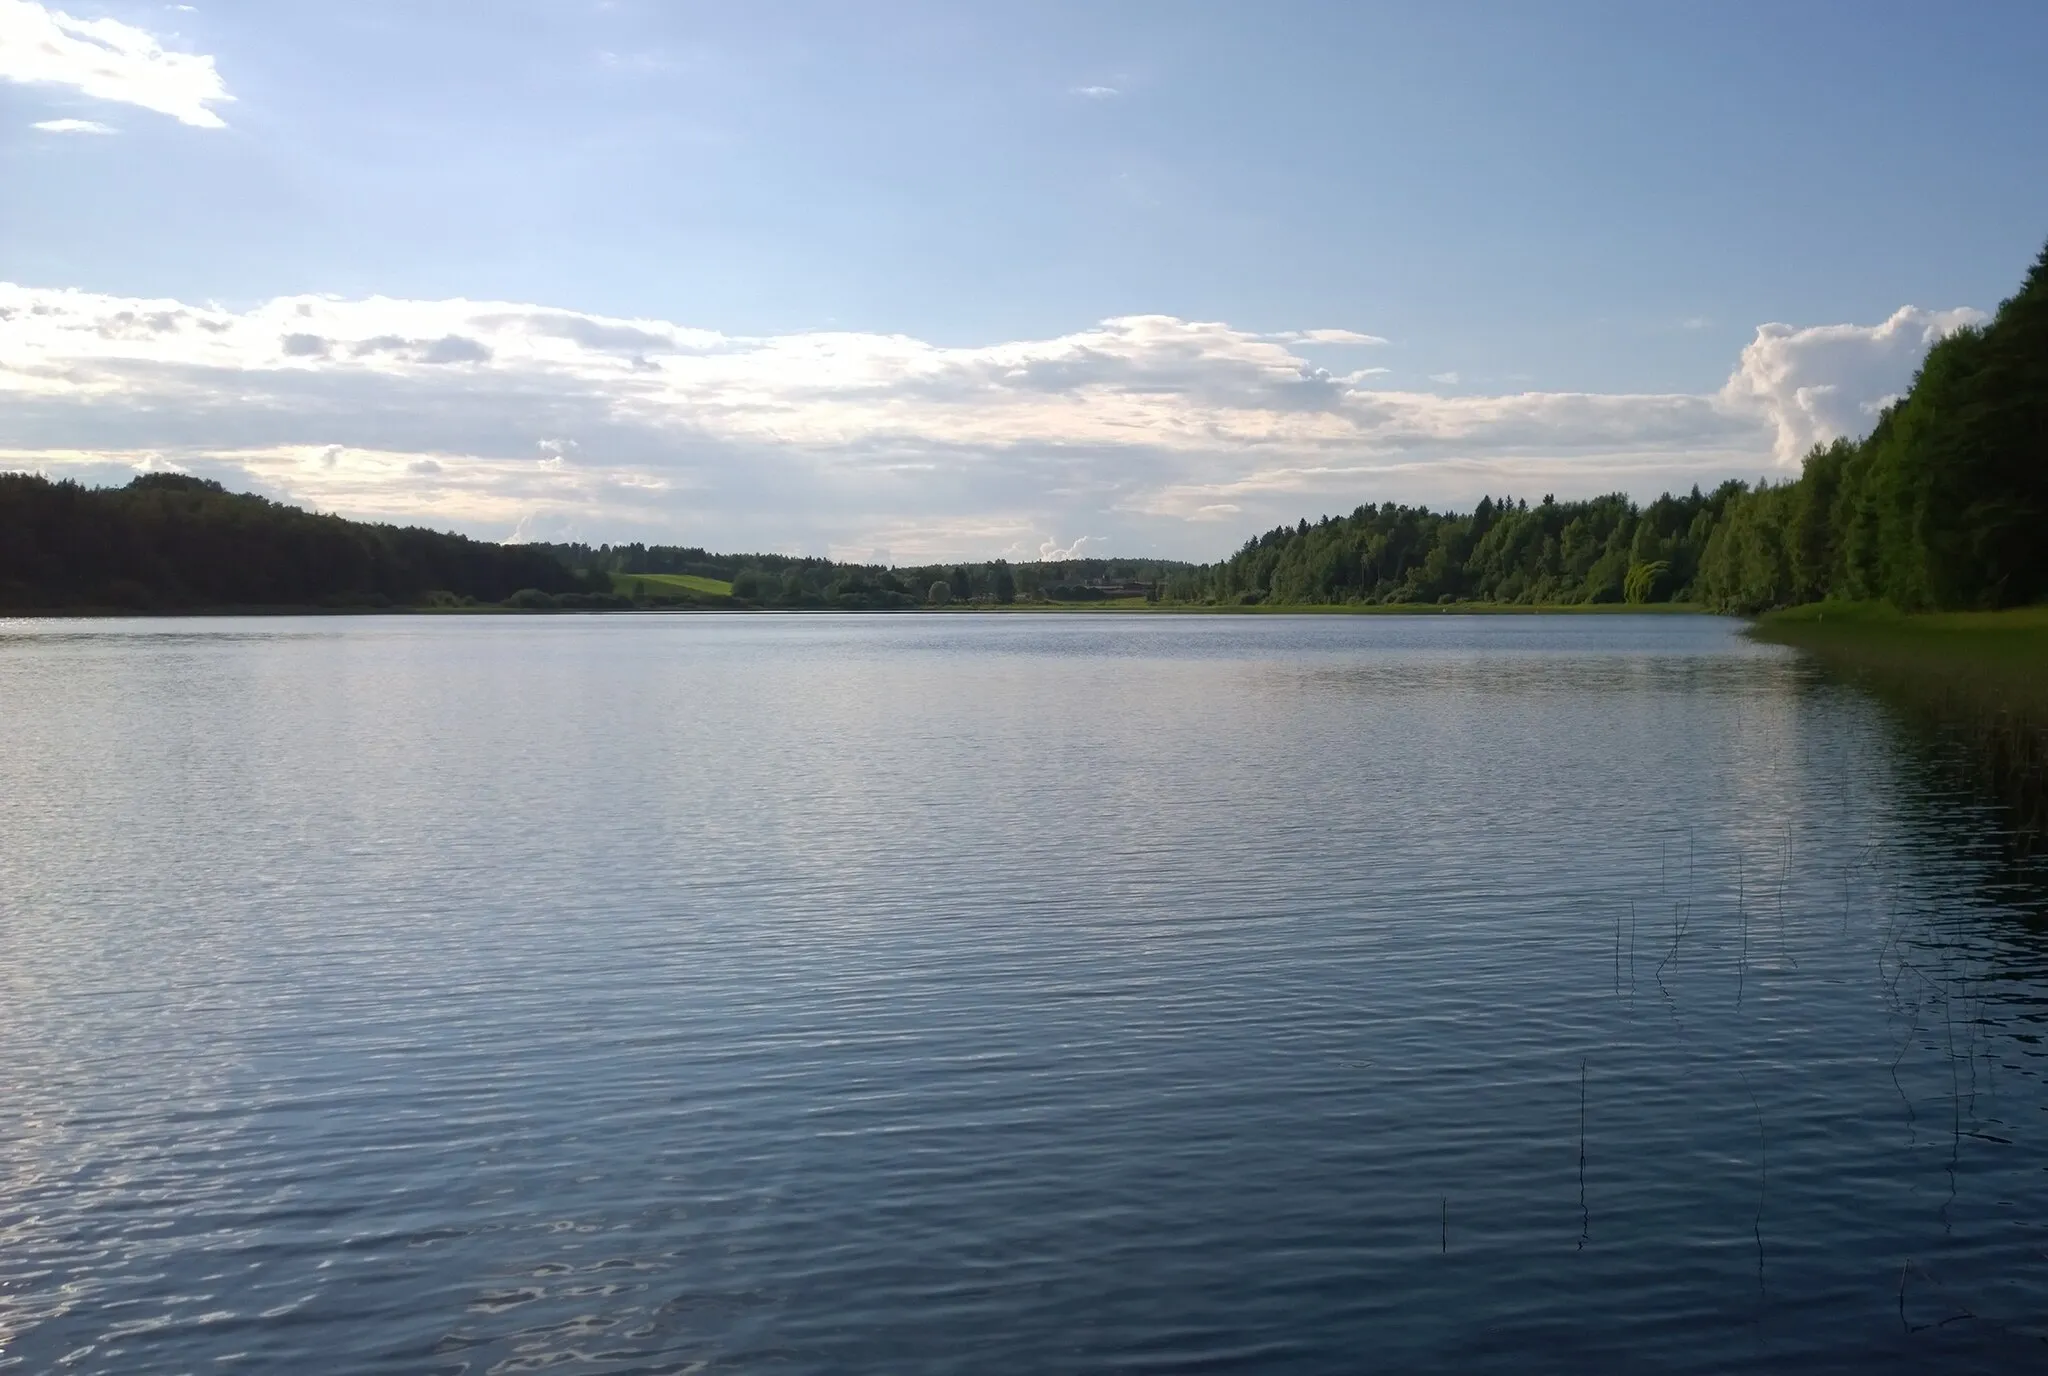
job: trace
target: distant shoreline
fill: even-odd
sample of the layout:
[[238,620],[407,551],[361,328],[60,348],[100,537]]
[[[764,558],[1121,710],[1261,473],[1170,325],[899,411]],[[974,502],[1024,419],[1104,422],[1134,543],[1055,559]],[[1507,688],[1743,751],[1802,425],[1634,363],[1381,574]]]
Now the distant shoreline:
[[500,616],[629,615],[926,616],[1138,613],[1149,615],[1249,616],[1594,615],[1715,615],[1707,607],[1691,603],[1514,604],[1510,603],[1225,605],[1149,602],[1133,599],[1095,602],[1020,602],[1012,604],[955,604],[942,607],[860,608],[666,604],[640,607],[551,607],[390,605],[384,606],[237,606],[154,609],[92,607],[0,608],[0,620],[247,618],[385,616]]

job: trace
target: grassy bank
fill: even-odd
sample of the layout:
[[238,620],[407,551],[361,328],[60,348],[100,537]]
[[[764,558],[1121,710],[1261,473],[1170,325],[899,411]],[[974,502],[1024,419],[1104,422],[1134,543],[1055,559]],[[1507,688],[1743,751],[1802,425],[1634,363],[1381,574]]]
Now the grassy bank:
[[1007,606],[984,604],[955,604],[946,611],[1042,613],[1141,612],[1181,615],[1248,615],[1377,616],[1456,615],[1639,614],[1668,615],[1701,614],[1704,609],[1694,603],[1521,604],[1513,603],[1459,602],[1444,604],[1217,604],[1153,602],[1138,597],[1087,602],[1023,601]]
[[628,574],[615,572],[610,575],[613,592],[640,601],[660,602],[664,601],[717,606],[729,605],[734,588],[730,582],[703,576],[684,574]]
[[1879,604],[1820,603],[1769,614],[1751,630],[1755,638],[1803,649],[1834,673],[1866,688],[1894,711],[1928,761],[1943,772],[1960,772],[2000,805],[2009,834],[2021,852],[2037,852],[2048,836],[2048,606],[1987,612],[1904,615]]
[[1751,631],[1755,638],[1805,649],[1838,668],[1881,677],[1918,692],[1990,709],[2021,710],[2048,718],[2048,605],[1999,611],[1903,615],[1882,604],[1818,603],[1764,615]]

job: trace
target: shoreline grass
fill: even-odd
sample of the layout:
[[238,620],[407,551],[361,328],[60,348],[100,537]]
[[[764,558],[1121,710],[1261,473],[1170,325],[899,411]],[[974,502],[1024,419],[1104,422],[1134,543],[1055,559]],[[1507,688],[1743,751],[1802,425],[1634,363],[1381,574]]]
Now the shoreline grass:
[[1011,606],[960,605],[946,610],[1014,612],[1128,611],[1155,613],[1218,615],[1502,615],[1595,614],[1710,615],[1699,603],[1662,603],[1532,604],[1479,602],[1368,604],[1236,604],[1150,603],[1138,597],[1091,603],[1018,603]]
[[1825,602],[1768,613],[1756,621],[1748,634],[1758,640],[1805,650],[1834,666],[1885,679],[1920,693],[1970,702],[1982,707],[2048,715],[2048,605],[1995,611],[1904,614],[1884,604]]
[[1757,640],[1799,648],[1830,672],[1864,688],[1895,712],[1939,768],[1962,768],[2001,808],[2014,849],[2031,853],[2048,835],[2048,605],[1999,611],[1907,615],[1881,604],[1819,603],[1765,615],[1748,632]]

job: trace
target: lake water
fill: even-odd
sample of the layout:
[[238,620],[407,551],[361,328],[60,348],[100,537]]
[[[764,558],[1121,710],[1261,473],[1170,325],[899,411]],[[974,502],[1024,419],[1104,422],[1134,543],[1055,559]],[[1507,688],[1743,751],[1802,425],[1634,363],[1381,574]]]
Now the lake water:
[[0,622],[0,1369],[17,1371],[792,1372],[2039,1370],[2048,1360],[2048,907],[1996,836],[1997,818],[1904,739],[1881,706],[1717,618],[1154,617],[1149,616],[669,616]]

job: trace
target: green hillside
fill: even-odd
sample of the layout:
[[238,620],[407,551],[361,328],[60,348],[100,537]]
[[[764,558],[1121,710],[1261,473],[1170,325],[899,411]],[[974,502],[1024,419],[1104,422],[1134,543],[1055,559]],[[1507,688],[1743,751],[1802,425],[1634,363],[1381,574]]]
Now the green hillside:
[[622,596],[653,602],[669,601],[699,603],[730,602],[733,590],[731,582],[701,575],[648,573],[630,574],[613,572],[610,576],[613,591]]
[[317,514],[248,494],[228,493],[217,483],[177,474],[148,474],[118,488],[90,488],[33,475],[0,473],[0,610],[189,610],[214,608],[343,607],[504,602],[524,593],[526,602],[560,606],[559,597],[582,598],[598,590],[559,559],[536,547],[498,544],[414,527],[397,527]]

